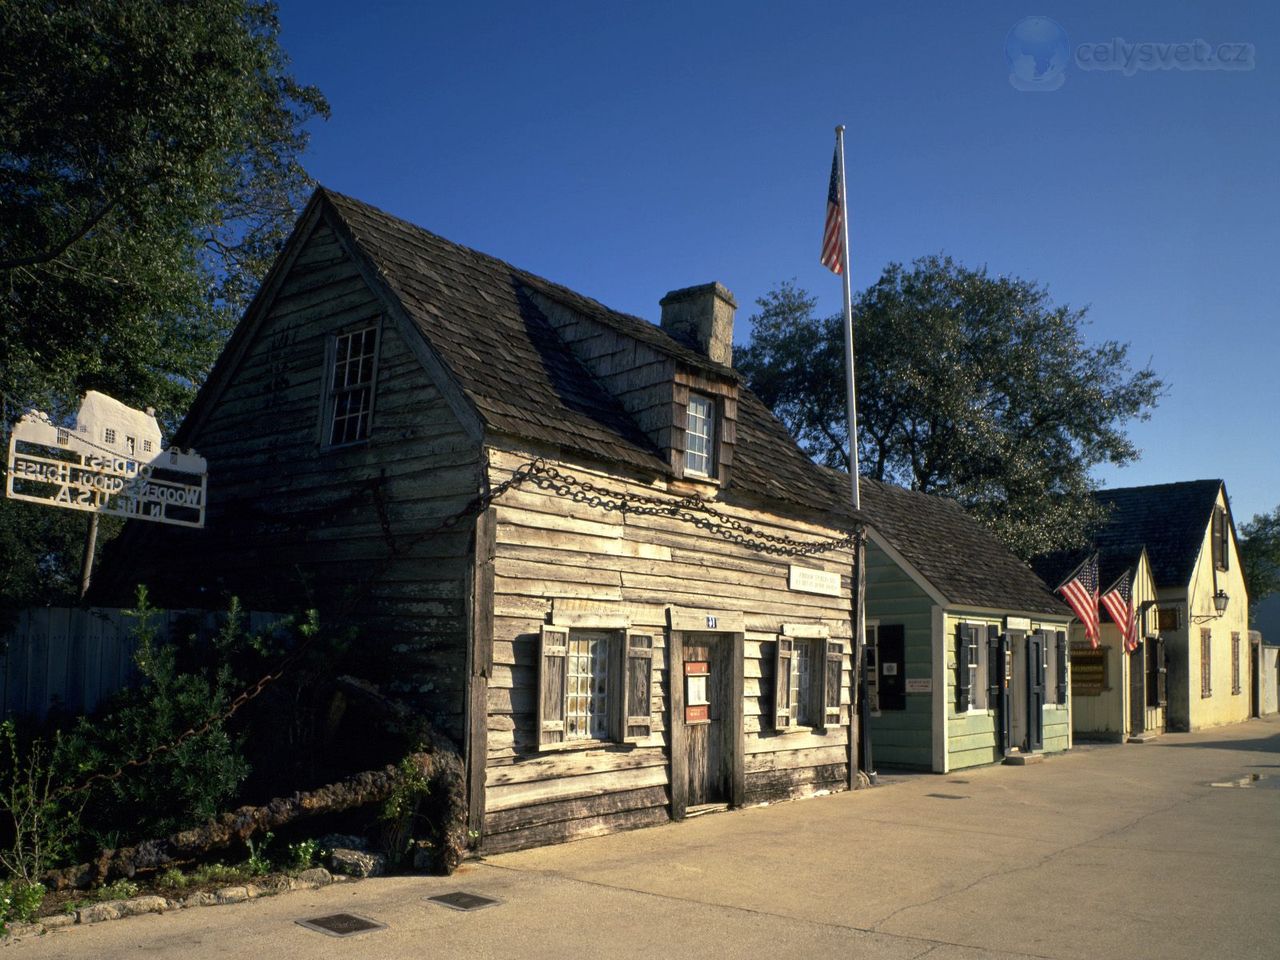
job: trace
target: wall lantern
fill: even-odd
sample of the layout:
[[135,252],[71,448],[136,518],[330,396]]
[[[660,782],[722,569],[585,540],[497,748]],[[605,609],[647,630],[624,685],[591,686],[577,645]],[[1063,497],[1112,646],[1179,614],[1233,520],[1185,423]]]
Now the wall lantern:
[[1223,589],[1218,589],[1213,596],[1213,600],[1216,613],[1220,616],[1225,614],[1229,601],[1229,597]]

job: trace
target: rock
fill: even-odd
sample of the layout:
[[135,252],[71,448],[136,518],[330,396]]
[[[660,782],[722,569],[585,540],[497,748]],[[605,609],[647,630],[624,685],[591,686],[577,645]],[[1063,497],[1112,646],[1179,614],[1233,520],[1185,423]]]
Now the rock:
[[324,850],[330,851],[338,849],[348,849],[362,851],[367,850],[368,844],[364,838],[354,835],[334,834],[325,835],[317,840],[319,847]]
[[355,877],[371,877],[383,875],[386,871],[386,858],[383,854],[373,853],[347,848],[332,849],[330,856],[330,867],[333,872],[345,874]]
[[243,886],[230,886],[219,889],[215,893],[216,902],[222,904],[242,902],[251,898],[247,887]]
[[41,932],[40,925],[35,923],[15,923],[8,924],[6,936],[10,939],[16,939],[31,935],[35,935]]
[[77,911],[78,922],[82,924],[94,923],[117,919],[124,915],[122,908],[123,901],[108,901],[82,908]]
[[74,925],[77,921],[77,917],[72,913],[63,913],[49,916],[41,918],[40,923],[45,929],[55,929],[66,926]]
[[215,894],[207,891],[201,891],[192,894],[185,898],[182,902],[183,907],[193,907],[213,905],[219,902]]
[[413,848],[412,859],[412,866],[415,871],[430,872],[435,869],[437,858],[435,848],[425,841],[416,841]]
[[153,895],[149,895],[131,899],[121,902],[121,916],[131,916],[163,912],[169,907],[169,901],[164,897]]
[[329,871],[323,867],[314,867],[300,872],[297,876],[297,880],[305,884],[314,884],[318,886],[324,886],[332,883],[332,877]]

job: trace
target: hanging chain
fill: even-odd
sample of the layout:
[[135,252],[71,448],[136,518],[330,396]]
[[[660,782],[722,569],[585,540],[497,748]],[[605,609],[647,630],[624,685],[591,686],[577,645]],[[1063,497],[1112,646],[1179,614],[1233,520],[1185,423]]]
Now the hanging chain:
[[[530,484],[556,496],[595,509],[626,515],[667,517],[688,524],[752,551],[776,556],[799,557],[852,548],[860,537],[856,531],[843,537],[800,541],[784,535],[770,534],[724,514],[696,494],[674,499],[609,489],[575,477],[547,464],[543,458],[536,458],[518,467],[509,478],[473,498],[462,509],[419,533],[403,545],[394,540],[387,505],[378,486],[373,493],[379,523],[391,552],[387,560],[402,559],[407,551],[430,536],[454,527],[465,518],[480,514],[509,491]],[[117,781],[128,771],[147,766],[166,753],[228,721],[244,705],[253,700],[294,666],[317,636],[312,632],[271,671],[240,693],[225,709],[140,757],[125,761],[109,773],[95,773],[74,787],[62,787],[55,796],[61,797],[84,790],[96,783]]]

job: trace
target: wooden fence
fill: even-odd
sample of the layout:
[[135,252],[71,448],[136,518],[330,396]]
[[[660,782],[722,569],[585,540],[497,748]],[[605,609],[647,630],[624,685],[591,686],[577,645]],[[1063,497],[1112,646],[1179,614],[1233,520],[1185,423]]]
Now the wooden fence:
[[[76,714],[91,714],[107,697],[139,679],[134,662],[136,620],[119,608],[35,608],[23,612],[12,630],[0,642],[0,717],[14,716],[43,721],[53,708]],[[193,615],[204,630],[216,628],[216,615],[203,611],[158,611],[153,622],[159,637],[165,638],[180,617],[189,628]],[[249,613],[247,627],[258,630],[279,618],[275,614]]]

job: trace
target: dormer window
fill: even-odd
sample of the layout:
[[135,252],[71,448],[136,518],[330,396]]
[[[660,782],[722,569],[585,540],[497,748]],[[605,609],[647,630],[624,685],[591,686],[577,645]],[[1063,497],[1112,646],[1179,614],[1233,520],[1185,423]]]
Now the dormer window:
[[690,393],[687,409],[687,418],[685,442],[685,473],[700,476],[711,476],[714,462],[715,419],[715,408],[714,401],[706,396]]

